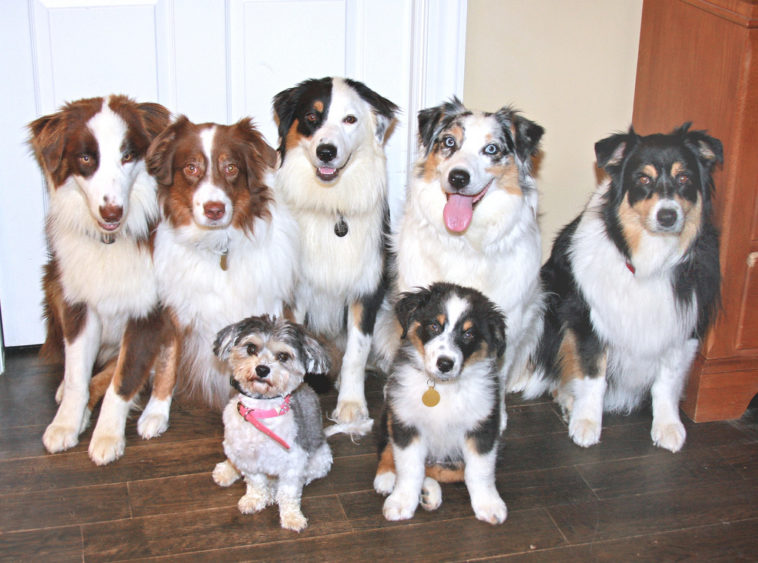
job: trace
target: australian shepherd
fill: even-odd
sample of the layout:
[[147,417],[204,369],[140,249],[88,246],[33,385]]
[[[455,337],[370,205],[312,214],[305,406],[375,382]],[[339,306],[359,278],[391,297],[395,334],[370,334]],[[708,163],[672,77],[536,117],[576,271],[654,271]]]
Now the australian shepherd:
[[[406,198],[404,213],[394,238],[394,252],[396,256],[396,295],[437,281],[445,281],[478,289],[494,302],[506,316],[508,348],[503,365],[503,400],[506,387],[516,388],[520,385],[531,353],[535,348],[540,334],[543,299],[540,283],[541,242],[537,219],[538,195],[531,162],[544,129],[508,107],[489,113],[468,110],[454,97],[450,102],[420,111],[418,117],[420,154]],[[379,354],[388,360],[398,343],[396,329],[389,329],[391,315],[382,315]],[[505,426],[505,409],[503,405],[501,423]]]
[[147,154],[148,171],[157,179],[159,203],[163,218],[155,236],[154,255],[159,295],[175,330],[175,339],[167,355],[175,362],[178,388],[204,400],[209,405],[221,408],[229,399],[229,366],[213,354],[212,345],[218,330],[247,316],[268,313],[280,316],[293,296],[298,243],[298,225],[270,188],[276,155],[247,117],[230,126],[209,123],[195,124],[181,115],[154,140]]
[[633,130],[601,140],[595,146],[597,162],[610,178],[596,190],[584,211],[557,236],[550,258],[541,271],[548,297],[544,335],[539,348],[535,378],[526,391],[530,397],[550,389],[567,417],[569,435],[576,444],[587,447],[600,441],[603,411],[630,412],[649,394],[652,398],[652,442],[675,453],[683,446],[686,433],[679,416],[678,402],[699,342],[714,314],[719,298],[720,279],[718,234],[711,222],[712,168],[722,160],[722,142],[685,125],[669,134],[637,135]]
[[[92,405],[88,388],[94,368],[103,368],[106,377],[100,378],[109,385],[89,447],[89,455],[96,464],[105,464],[121,456],[125,447],[124,426],[130,404],[148,376],[159,349],[162,323],[149,239],[159,219],[155,181],[147,174],[144,159],[150,142],[169,122],[169,111],[155,103],[137,103],[123,95],[78,100],[64,105],[59,112],[36,119],[29,126],[32,146],[48,185],[49,201],[46,230],[50,256],[43,275],[47,336],[40,354],[51,359],[64,359],[64,378],[56,397],[60,404],[54,419],[43,434],[43,442],[49,452],[59,452],[77,444],[79,435],[88,424]],[[145,439],[156,435],[163,430],[144,412],[137,429]]]
[[358,81],[332,77],[305,81],[276,95],[273,103],[280,141],[279,150],[281,165],[276,178],[277,191],[292,210],[301,230],[300,278],[296,294],[295,311],[297,320],[306,323],[309,329],[331,340],[348,333],[339,376],[339,394],[334,419],[345,424],[365,422],[368,414],[364,392],[364,377],[376,315],[384,295],[386,283],[385,247],[389,226],[386,165],[384,141],[398,107]]
[[442,499],[439,482],[465,481],[477,519],[494,524],[503,523],[507,514],[506,506],[495,488],[495,468],[500,434],[501,360],[506,347],[504,317],[493,303],[477,290],[444,283],[435,283],[428,288],[404,294],[396,306],[396,313],[403,332],[403,343],[394,361],[385,389],[385,406],[378,440],[380,459],[374,483],[377,492],[389,495],[384,504],[383,513],[388,520],[411,519],[419,502],[429,511],[440,506]]

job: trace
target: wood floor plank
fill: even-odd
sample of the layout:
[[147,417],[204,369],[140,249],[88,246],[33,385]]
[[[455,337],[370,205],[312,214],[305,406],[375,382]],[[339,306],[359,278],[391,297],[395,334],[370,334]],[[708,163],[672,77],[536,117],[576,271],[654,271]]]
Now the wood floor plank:
[[44,561],[58,562],[81,561],[83,555],[81,530],[79,526],[69,526],[60,528],[44,529],[22,532],[0,533],[0,561],[31,561],[35,562]]

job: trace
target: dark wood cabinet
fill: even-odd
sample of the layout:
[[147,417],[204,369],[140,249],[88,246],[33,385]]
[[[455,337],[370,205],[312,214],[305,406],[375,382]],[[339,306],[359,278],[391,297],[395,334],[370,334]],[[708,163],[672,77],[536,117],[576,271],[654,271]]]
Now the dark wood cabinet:
[[721,232],[722,310],[702,346],[691,372],[683,407],[688,416],[697,422],[738,418],[758,391],[758,0],[644,0],[633,115],[634,128],[641,134],[669,131],[686,121],[692,121],[694,129],[705,129],[723,142],[725,158],[724,166],[716,172],[715,220]]

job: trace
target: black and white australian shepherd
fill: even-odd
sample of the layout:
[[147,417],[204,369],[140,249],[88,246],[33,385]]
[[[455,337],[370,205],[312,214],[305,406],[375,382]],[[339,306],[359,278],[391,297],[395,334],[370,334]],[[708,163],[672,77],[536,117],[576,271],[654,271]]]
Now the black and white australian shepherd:
[[711,222],[712,168],[722,160],[722,143],[700,131],[689,131],[689,123],[671,133],[639,136],[633,130],[601,140],[595,146],[598,166],[606,171],[610,180],[600,185],[581,215],[563,229],[555,241],[550,258],[541,271],[548,298],[544,336],[539,348],[535,378],[525,392],[532,397],[549,388],[563,409],[569,423],[569,435],[576,444],[587,447],[600,441],[603,411],[631,411],[650,393],[652,397],[652,442],[676,453],[685,443],[685,429],[680,420],[678,405],[698,344],[712,318],[718,302],[720,283],[718,235]]
[[[124,426],[130,404],[148,376],[159,351],[160,336],[163,329],[149,240],[159,218],[155,182],[146,172],[144,158],[151,141],[169,122],[169,111],[155,103],[138,103],[122,95],[77,100],[65,105],[56,113],[42,117],[30,123],[30,142],[47,182],[49,197],[46,231],[50,255],[43,279],[48,334],[40,354],[52,359],[64,359],[64,378],[56,397],[60,404],[54,419],[43,434],[43,442],[49,452],[58,452],[74,446],[89,421],[91,406],[89,386],[94,369],[103,369],[108,388],[89,447],[89,455],[96,464],[106,464],[124,454]],[[144,438],[151,438],[166,429],[146,411],[141,417],[137,429]],[[153,391],[161,394],[160,384]]]
[[492,302],[477,290],[444,283],[435,283],[428,288],[405,293],[396,305],[396,314],[403,331],[403,343],[396,356],[385,389],[385,405],[378,442],[380,458],[374,482],[376,492],[389,495],[384,504],[383,513],[388,520],[411,519],[420,501],[425,510],[434,510],[440,506],[442,498],[439,482],[465,481],[477,519],[494,524],[502,523],[507,517],[506,506],[495,488],[495,468],[500,434],[501,360],[506,347],[505,318]]
[[[394,239],[396,259],[396,295],[437,281],[445,281],[479,289],[506,314],[508,347],[503,366],[504,385],[501,390],[519,385],[530,355],[536,347],[541,329],[543,301],[540,283],[541,242],[537,219],[538,195],[531,162],[544,129],[508,107],[490,113],[468,110],[454,97],[450,102],[420,111],[418,117],[420,152],[413,178],[407,192],[404,213]],[[396,346],[397,338],[388,327],[387,316],[382,315],[379,332],[380,352],[386,359]],[[505,425],[505,407],[501,423]]]
[[307,80],[276,95],[273,104],[279,132],[281,165],[276,178],[277,191],[292,210],[301,230],[300,278],[295,301],[295,313],[298,321],[305,322],[310,330],[332,340],[347,332],[347,338],[339,376],[339,396],[334,418],[343,424],[365,422],[368,413],[364,393],[364,375],[377,311],[384,297],[386,278],[384,249],[389,227],[386,163],[384,148],[385,137],[397,111],[397,106],[358,81],[337,77]]
[[228,365],[213,354],[212,344],[219,330],[247,316],[268,313],[280,316],[293,297],[298,244],[298,225],[270,188],[277,155],[247,117],[230,126],[209,123],[195,124],[181,115],[154,140],[147,154],[148,170],[158,181],[158,197],[163,219],[157,230],[154,246],[154,256],[159,295],[176,331],[171,356],[175,363],[178,387],[218,408],[226,404],[230,394]]

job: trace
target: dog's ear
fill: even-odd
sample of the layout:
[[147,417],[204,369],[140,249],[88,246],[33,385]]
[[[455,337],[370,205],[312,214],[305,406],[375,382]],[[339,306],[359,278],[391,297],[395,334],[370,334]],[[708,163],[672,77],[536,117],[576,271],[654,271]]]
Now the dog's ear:
[[64,117],[61,112],[41,117],[31,122],[28,126],[30,134],[29,142],[41,167],[50,174],[54,174],[61,165],[66,138]]
[[299,93],[303,87],[300,84],[280,92],[274,96],[272,104],[274,120],[277,126],[279,141],[279,151],[283,158],[287,134],[293,122],[295,112],[299,98]]
[[536,123],[524,117],[517,113],[513,113],[513,129],[515,140],[516,154],[522,162],[528,162],[531,157],[537,152],[540,140],[544,133],[544,128]]
[[169,186],[173,185],[173,163],[175,151],[175,140],[179,131],[188,126],[190,123],[187,117],[183,115],[163,130],[151,143],[148,149],[145,160],[148,173],[152,175],[160,185]]
[[275,150],[269,146],[261,134],[255,126],[251,118],[247,117],[238,121],[232,128],[237,137],[241,139],[244,147],[242,151],[245,159],[245,165],[247,170],[248,188],[253,192],[257,191],[264,182],[263,178],[265,169],[274,169],[276,165],[277,154]]
[[415,317],[416,312],[426,304],[431,296],[431,290],[427,288],[418,290],[411,292],[406,292],[401,295],[401,299],[395,304],[395,313],[402,330],[401,339],[404,339],[407,335],[411,322]]
[[345,82],[357,92],[362,99],[372,106],[376,121],[375,134],[377,141],[381,144],[384,142],[386,134],[399,110],[398,106],[389,100],[380,95],[361,82],[350,79],[345,79]]
[[230,353],[239,332],[239,324],[232,324],[222,328],[217,334],[213,346],[213,352],[220,360],[225,361],[229,358]]
[[306,373],[319,375],[328,373],[331,368],[331,360],[325,347],[314,337],[304,332],[302,342],[303,350],[305,355],[304,362]]
[[424,148],[425,154],[429,154],[433,148],[441,124],[444,116],[452,117],[467,111],[465,107],[457,97],[453,96],[451,100],[439,105],[421,110],[418,114],[418,136],[420,145]]
[[623,163],[625,159],[637,144],[640,138],[636,133],[632,126],[627,133],[615,134],[599,141],[595,143],[595,150],[597,166],[603,169],[617,182],[619,175]]
[[506,322],[503,314],[498,310],[493,308],[490,312],[487,318],[488,326],[492,341],[490,345],[494,346],[498,357],[500,357],[505,353],[506,347]]
[[144,127],[150,139],[153,139],[157,136],[167,127],[170,122],[170,111],[160,104],[147,102],[138,104],[138,109],[141,115],[141,119]]
[[694,152],[705,171],[710,172],[716,164],[723,163],[723,146],[720,140],[706,134],[705,131],[689,131],[691,123],[687,122],[674,132],[682,135],[684,144]]

